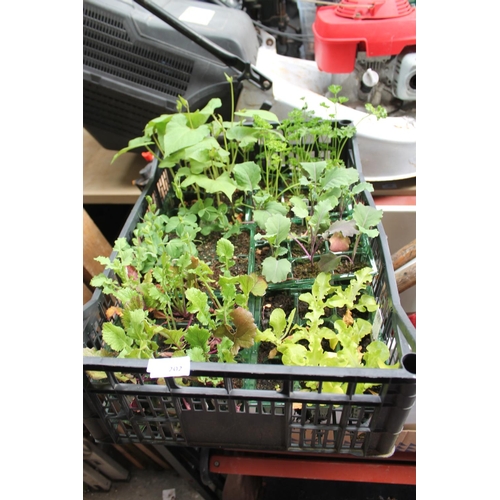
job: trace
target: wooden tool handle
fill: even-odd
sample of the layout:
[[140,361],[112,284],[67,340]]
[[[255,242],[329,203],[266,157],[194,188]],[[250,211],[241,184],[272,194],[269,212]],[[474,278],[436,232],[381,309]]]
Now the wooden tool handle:
[[416,258],[416,239],[415,239],[403,247],[392,255],[391,257],[393,264],[394,270],[398,269],[407,263]]
[[396,270],[395,275],[399,294],[417,284],[416,283],[416,261],[403,269]]

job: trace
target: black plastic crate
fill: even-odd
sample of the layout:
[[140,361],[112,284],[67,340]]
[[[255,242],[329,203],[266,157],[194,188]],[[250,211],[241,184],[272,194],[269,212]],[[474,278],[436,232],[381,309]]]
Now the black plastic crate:
[[[293,367],[274,364],[250,364],[191,363],[191,376],[222,377],[223,387],[185,387],[177,385],[173,378],[166,378],[164,386],[148,378],[147,360],[83,357],[84,399],[87,414],[84,420],[89,428],[97,422],[105,432],[100,439],[120,443],[142,443],[219,448],[317,453],[344,453],[362,456],[381,456],[393,454],[396,440],[415,401],[416,393],[416,332],[400,304],[389,248],[383,226],[378,224],[379,236],[370,240],[377,270],[371,285],[379,306],[377,336],[386,343],[391,353],[389,364],[400,363],[397,369]],[[120,235],[130,240],[133,230],[147,208],[146,196],[151,195],[159,208],[167,199],[169,170],[155,169],[155,173],[135,205]],[[112,303],[112,299],[96,290],[91,300],[84,306],[83,347],[101,347],[101,332],[106,310]],[[347,383],[346,394],[322,392],[323,384],[329,382]],[[355,388],[359,383],[370,383],[378,386],[377,394],[355,394]],[[350,155],[362,178],[356,140],[350,141]],[[318,392],[302,392],[299,387],[302,381],[318,381]],[[121,383],[116,376],[120,374],[134,374],[137,383]],[[106,378],[101,381],[92,380],[86,374],[87,370],[106,373]],[[275,382],[281,389],[257,389],[258,381]],[[363,192],[364,202],[375,206],[370,193]]]

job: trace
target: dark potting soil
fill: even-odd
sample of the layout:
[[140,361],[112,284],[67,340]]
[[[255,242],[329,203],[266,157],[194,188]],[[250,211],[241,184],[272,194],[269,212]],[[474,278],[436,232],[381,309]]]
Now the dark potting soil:
[[[234,254],[233,258],[235,265],[230,268],[231,275],[235,276],[239,276],[248,274],[248,266],[249,264],[248,257],[250,250],[250,233],[247,231],[243,231],[237,235],[233,235],[229,239],[234,246]],[[213,271],[212,278],[216,283],[221,273],[221,265],[217,257],[216,248],[217,243],[222,237],[221,233],[213,232],[205,236],[202,236],[197,244],[198,255],[200,259],[207,263]]]
[[[293,279],[315,279],[321,271],[317,261],[312,262],[308,261],[300,261],[298,262],[294,262],[292,266]],[[335,268],[334,273],[338,275],[353,273],[367,265],[357,259],[352,264],[348,259],[343,259],[340,265]]]

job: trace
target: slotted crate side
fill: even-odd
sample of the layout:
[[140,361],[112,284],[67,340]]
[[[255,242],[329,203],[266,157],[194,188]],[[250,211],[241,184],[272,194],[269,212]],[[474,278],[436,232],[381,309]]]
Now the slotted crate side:
[[[327,453],[337,452],[365,456],[390,454],[414,401],[415,395],[415,376],[405,368],[393,370],[353,369],[328,369],[271,365],[223,365],[207,363],[192,363],[191,375],[196,376],[224,376],[224,388],[196,387],[178,387],[173,379],[165,379],[166,385],[160,385],[148,379],[147,360],[120,360],[113,358],[85,358],[84,370],[106,371],[106,381],[96,383],[85,377],[85,393],[115,443],[136,442],[269,450],[288,450]],[[414,342],[404,314],[385,296],[380,305],[383,310],[380,337],[384,339],[391,351],[391,362],[401,362],[412,370]],[[349,382],[347,395],[305,393],[293,389],[303,380],[317,380],[319,384],[336,381]],[[94,317],[86,323],[86,338],[90,344],[98,344],[107,306],[103,301],[109,297],[103,296],[95,305]],[[284,386],[281,391],[233,389],[236,380],[272,379]],[[380,383],[381,389],[378,395],[355,394],[356,383]],[[139,383],[133,384],[119,382],[118,374],[133,373]],[[390,288],[389,283],[382,276],[376,285],[386,295]]]

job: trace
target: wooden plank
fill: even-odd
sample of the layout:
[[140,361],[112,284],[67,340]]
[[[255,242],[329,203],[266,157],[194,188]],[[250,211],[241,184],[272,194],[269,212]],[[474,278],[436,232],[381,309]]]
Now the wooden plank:
[[136,458],[136,456],[128,451],[124,446],[116,444],[113,444],[114,447],[128,460],[136,467],[144,471],[145,467],[141,461]]
[[109,479],[114,480],[127,480],[129,476],[129,472],[111,457],[96,445],[89,440],[85,438],[83,440],[83,457],[86,462],[90,464]]
[[167,470],[171,469],[171,467],[168,463],[163,460],[155,453],[151,450],[145,445],[136,442],[135,446],[157,464],[163,468]]
[[110,244],[106,239],[100,230],[88,214],[84,208],[83,211],[83,280],[87,285],[93,277],[103,271],[105,267],[93,259],[99,256],[110,256],[112,252],[112,248]]
[[83,482],[85,483],[94,489],[100,489],[108,492],[111,487],[111,481],[105,477],[87,463],[85,461],[83,464]]

